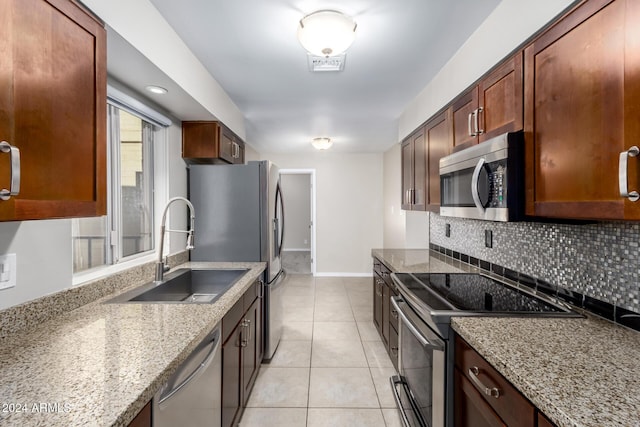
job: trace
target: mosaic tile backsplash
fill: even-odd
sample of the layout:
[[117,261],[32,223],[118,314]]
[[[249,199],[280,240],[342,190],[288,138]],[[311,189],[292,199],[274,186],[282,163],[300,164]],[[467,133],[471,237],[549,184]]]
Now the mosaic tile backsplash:
[[[430,213],[430,243],[462,253],[548,282],[553,284],[635,312],[640,312],[640,224],[624,222],[606,222],[586,224],[558,224],[531,222],[502,223],[445,217]],[[492,230],[492,248],[485,247],[485,230]],[[450,223],[450,237],[445,236],[445,225]]]

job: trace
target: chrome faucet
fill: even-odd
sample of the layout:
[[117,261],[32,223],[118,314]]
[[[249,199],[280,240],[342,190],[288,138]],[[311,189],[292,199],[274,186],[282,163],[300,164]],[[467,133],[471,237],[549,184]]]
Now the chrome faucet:
[[[163,254],[164,238],[165,232],[187,233],[186,250],[190,250],[194,248],[193,243],[195,216],[195,212],[193,204],[190,201],[183,197],[174,197],[167,202],[163,212],[160,231],[160,239],[158,251],[158,260],[156,263],[155,282],[162,282],[164,273],[169,270],[168,262],[166,258],[163,262]],[[189,230],[178,230],[166,229],[165,223],[168,210],[172,203],[177,201],[182,200],[188,205],[190,214],[190,225]]]

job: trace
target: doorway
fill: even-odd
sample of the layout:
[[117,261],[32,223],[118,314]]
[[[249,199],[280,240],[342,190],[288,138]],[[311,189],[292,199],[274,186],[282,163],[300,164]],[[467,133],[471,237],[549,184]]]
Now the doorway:
[[280,169],[280,178],[283,197],[285,204],[285,228],[282,257],[283,268],[290,274],[310,274],[315,275],[316,270],[315,241],[316,243],[315,224],[315,169]]

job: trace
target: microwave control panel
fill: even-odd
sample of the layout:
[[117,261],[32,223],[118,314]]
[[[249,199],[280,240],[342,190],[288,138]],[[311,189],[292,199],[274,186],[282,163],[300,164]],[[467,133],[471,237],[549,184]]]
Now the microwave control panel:
[[507,170],[506,161],[499,161],[488,164],[490,170],[489,177],[489,186],[490,190],[489,207],[494,208],[501,208],[506,207],[506,195],[507,191],[506,178],[506,174]]

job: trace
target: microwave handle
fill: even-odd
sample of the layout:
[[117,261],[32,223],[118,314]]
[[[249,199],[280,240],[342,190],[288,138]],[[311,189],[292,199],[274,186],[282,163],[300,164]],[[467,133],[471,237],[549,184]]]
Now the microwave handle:
[[485,158],[480,158],[477,163],[474,170],[472,175],[471,186],[471,191],[475,206],[482,212],[485,213],[485,208],[482,203],[480,199],[479,192],[479,176],[481,171],[485,164]]

